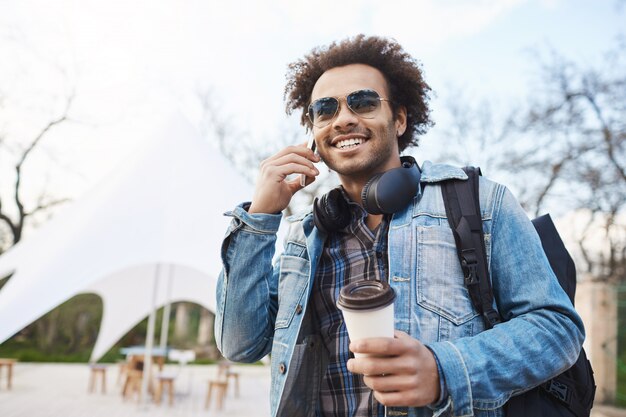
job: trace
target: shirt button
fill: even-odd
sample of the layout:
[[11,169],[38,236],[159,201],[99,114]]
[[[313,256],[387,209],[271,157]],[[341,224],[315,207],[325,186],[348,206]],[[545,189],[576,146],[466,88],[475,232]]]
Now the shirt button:
[[286,372],[286,365],[283,363],[282,362],[279,366],[279,371],[282,375],[283,374]]
[[380,258],[384,257],[383,256],[382,252],[378,252],[377,250],[376,255],[376,257],[380,259]]
[[295,311],[298,315],[302,313],[303,310],[302,305],[298,304]]

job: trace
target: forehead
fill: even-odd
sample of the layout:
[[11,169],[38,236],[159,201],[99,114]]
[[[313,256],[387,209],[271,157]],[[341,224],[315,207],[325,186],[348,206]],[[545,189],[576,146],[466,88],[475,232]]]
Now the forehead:
[[364,64],[351,64],[340,67],[335,67],[324,72],[317,81],[312,91],[311,101],[324,97],[339,97],[344,96],[354,91],[364,89],[371,89],[376,91],[383,97],[388,97],[387,84],[383,75],[378,69]]

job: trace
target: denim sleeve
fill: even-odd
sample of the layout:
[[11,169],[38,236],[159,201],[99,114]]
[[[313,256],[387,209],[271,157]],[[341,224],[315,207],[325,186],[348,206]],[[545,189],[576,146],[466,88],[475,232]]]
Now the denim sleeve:
[[441,364],[436,355],[434,355],[437,367],[437,371],[439,375],[440,394],[438,399],[433,403],[427,406],[432,410],[436,411],[440,409],[445,408],[448,402],[448,397],[447,387],[445,383],[445,377],[442,371]]
[[473,409],[492,409],[500,407],[513,395],[523,392],[542,383],[570,367],[577,360],[584,338],[583,323],[553,273],[541,245],[539,238],[527,216],[510,192],[501,186],[497,186],[496,208],[493,213],[491,236],[491,273],[495,302],[504,322],[474,336],[451,341],[430,343],[428,347],[435,353],[443,372],[450,397],[453,416],[473,416]]
[[233,218],[224,238],[221,250],[222,270],[218,278],[215,329],[217,347],[227,359],[239,362],[255,362],[270,352],[277,309],[277,280],[272,263],[276,240],[276,233],[279,227],[282,214],[250,214],[246,211],[247,205],[242,203],[232,211],[224,214]]

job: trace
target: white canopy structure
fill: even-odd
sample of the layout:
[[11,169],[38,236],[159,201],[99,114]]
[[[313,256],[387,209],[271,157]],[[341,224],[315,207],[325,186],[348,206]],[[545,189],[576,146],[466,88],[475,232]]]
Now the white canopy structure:
[[228,221],[222,214],[239,202],[252,198],[252,189],[226,162],[215,148],[202,140],[190,124],[181,117],[174,117],[149,138],[97,188],[59,213],[48,223],[0,257],[0,277],[15,273],[0,292],[0,343],[63,302],[80,293],[97,293],[103,300],[103,316],[100,331],[90,360],[97,360],[127,332],[150,313],[153,303],[153,290],[156,284],[156,306],[160,307],[169,302],[188,301],[197,303],[211,311],[215,311],[215,286],[217,275],[221,267],[220,246]]

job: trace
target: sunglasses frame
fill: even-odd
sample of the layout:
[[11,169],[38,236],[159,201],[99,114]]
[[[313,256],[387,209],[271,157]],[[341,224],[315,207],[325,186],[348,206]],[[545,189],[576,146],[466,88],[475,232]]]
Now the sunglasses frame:
[[[364,92],[373,92],[377,96],[376,99],[380,102],[386,101],[391,102],[389,99],[381,97],[379,93],[372,89],[359,89],[361,90],[356,90],[344,96],[328,97],[323,97],[314,101],[308,106],[306,115],[309,120],[313,126],[320,128],[325,127],[331,123],[335,118],[339,112],[340,108],[340,103],[342,98],[349,110],[356,115],[361,118],[368,119],[374,118],[376,113],[380,108],[380,106],[376,109],[370,117],[360,114],[351,107],[348,102],[348,97],[354,94]],[[331,99],[331,98],[336,100],[337,104],[335,112],[332,117],[329,118],[327,122],[320,124],[314,122],[311,113],[311,109],[314,104],[321,100]]]

